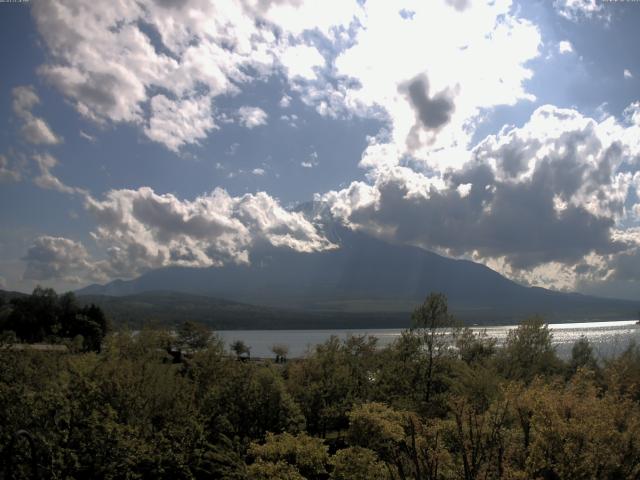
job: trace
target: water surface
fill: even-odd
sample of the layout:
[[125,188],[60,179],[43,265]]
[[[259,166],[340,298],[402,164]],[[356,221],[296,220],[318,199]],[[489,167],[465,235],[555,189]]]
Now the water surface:
[[[251,355],[255,357],[273,357],[271,347],[275,344],[283,344],[289,346],[289,358],[302,357],[316,345],[324,342],[333,335],[345,340],[350,335],[371,335],[376,337],[381,347],[388,345],[401,335],[402,329],[328,329],[324,330],[249,330],[217,331],[227,346],[235,340],[241,340],[251,347]],[[640,342],[640,328],[634,320],[600,322],[548,324],[553,336],[553,342],[559,355],[564,358],[569,357],[573,343],[583,336],[587,338],[592,345],[597,357],[606,358],[619,354],[633,341]],[[504,341],[509,331],[517,327],[517,325],[503,326],[473,327],[474,332],[485,330],[488,335],[496,339],[499,344]]]

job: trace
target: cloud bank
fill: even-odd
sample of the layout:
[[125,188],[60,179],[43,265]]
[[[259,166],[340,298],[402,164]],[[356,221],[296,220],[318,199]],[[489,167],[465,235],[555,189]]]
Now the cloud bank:
[[[470,159],[459,169],[451,169],[441,176],[423,174],[405,166],[373,161],[373,165],[387,165],[369,171],[370,182],[353,182],[346,188],[319,196],[318,200],[327,204],[332,214],[350,226],[396,242],[409,243],[455,256],[467,256],[491,265],[510,276],[537,284],[549,268],[563,270],[564,275],[556,275],[555,286],[567,288],[575,283],[578,275],[588,273],[582,265],[590,265],[590,273],[603,280],[624,275],[622,258],[636,254],[640,239],[636,232],[621,237],[618,225],[626,221],[638,221],[637,208],[634,203],[640,182],[640,124],[622,124],[610,117],[599,122],[576,111],[547,105],[537,109],[522,128],[505,128],[497,134],[487,137],[472,150]],[[385,150],[377,150],[384,155],[390,154]]]
[[316,227],[300,213],[287,211],[273,198],[263,192],[234,197],[221,188],[192,200],[182,200],[170,194],[157,194],[150,188],[145,187],[135,190],[111,190],[102,201],[86,195],[86,208],[95,217],[96,227],[92,234],[98,245],[104,247],[106,259],[92,260],[83,245],[70,239],[44,236],[37,238],[24,259],[28,263],[24,278],[41,280],[54,278],[75,279],[105,279],[117,277],[131,278],[150,269],[174,265],[196,267],[220,266],[228,263],[245,264],[249,262],[252,249],[286,248],[301,252],[320,251],[337,247],[322,235]]

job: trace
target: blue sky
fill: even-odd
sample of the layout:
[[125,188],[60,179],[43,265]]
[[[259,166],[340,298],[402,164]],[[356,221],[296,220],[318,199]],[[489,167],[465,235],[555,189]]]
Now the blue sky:
[[5,66],[0,82],[0,225],[0,287],[28,291],[38,283],[63,289],[132,276],[173,263],[200,267],[249,262],[252,249],[263,243],[304,252],[335,248],[313,219],[291,210],[297,205],[314,199],[339,222],[394,242],[417,245],[449,256],[475,259],[522,283],[638,299],[640,275],[640,58],[636,53],[640,3],[560,0],[554,2],[380,1],[314,3],[247,1],[121,2],[109,10],[86,0],[0,3],[0,56]]

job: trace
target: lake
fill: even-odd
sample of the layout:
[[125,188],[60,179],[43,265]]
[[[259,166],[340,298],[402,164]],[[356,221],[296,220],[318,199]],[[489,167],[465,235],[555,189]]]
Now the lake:
[[[327,330],[238,330],[217,332],[227,346],[235,340],[241,340],[251,347],[251,356],[256,357],[274,357],[271,348],[274,344],[283,344],[289,346],[289,358],[303,357],[310,348],[324,342],[333,335],[345,340],[349,335],[369,335],[377,337],[379,346],[386,346],[399,337],[403,329],[357,329],[347,330],[329,329]],[[565,358],[569,357],[573,343],[583,336],[589,340],[598,358],[606,358],[619,354],[633,341],[640,343],[640,326],[636,326],[636,320],[599,322],[548,324],[553,336],[553,342],[560,357]],[[503,326],[473,327],[474,331],[486,330],[488,335],[497,339],[498,344],[502,343],[510,330],[518,325]]]

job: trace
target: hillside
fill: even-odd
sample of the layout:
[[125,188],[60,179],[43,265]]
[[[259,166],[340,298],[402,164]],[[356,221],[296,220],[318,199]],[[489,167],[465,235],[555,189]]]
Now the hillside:
[[146,324],[161,324],[170,325],[186,320],[191,320],[206,324],[216,329],[294,329],[317,328],[379,328],[399,326],[409,327],[409,316],[401,313],[388,314],[317,312],[298,311],[257,306],[178,292],[157,291],[117,297],[101,295],[82,295],[77,298],[81,304],[93,303],[100,306],[115,325],[137,329]]

